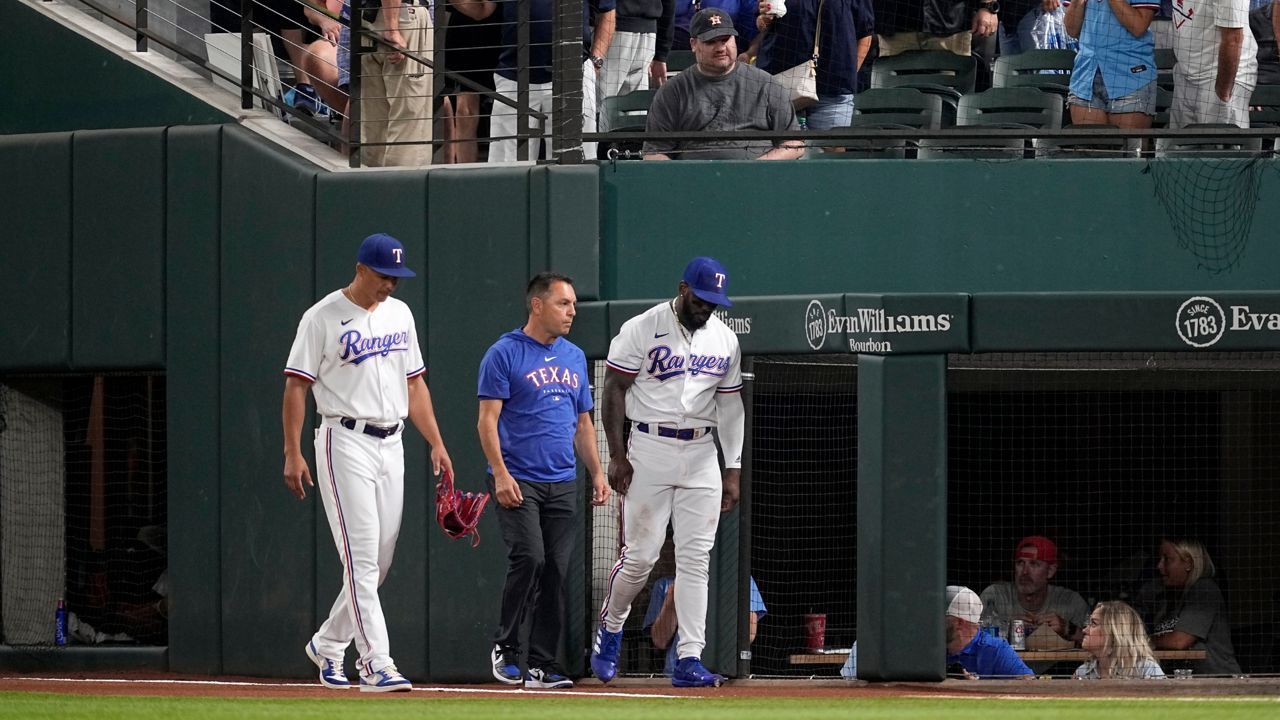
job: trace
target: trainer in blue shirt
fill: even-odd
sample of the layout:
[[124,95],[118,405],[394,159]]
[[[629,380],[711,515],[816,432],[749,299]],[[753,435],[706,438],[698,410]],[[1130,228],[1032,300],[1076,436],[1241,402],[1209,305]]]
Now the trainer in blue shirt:
[[966,672],[979,678],[1033,678],[1034,674],[1005,640],[980,632],[979,625],[983,605],[977,594],[967,587],[957,586],[946,586],[946,637],[947,665],[959,663]]
[[[480,442],[489,465],[489,488],[498,502],[497,516],[508,552],[508,567],[491,658],[494,677],[502,683],[533,689],[567,688],[573,685],[556,660],[564,622],[564,590],[578,505],[574,445],[592,479],[592,503],[602,505],[610,491],[597,456],[588,371],[583,351],[563,337],[571,328],[576,312],[576,297],[570,277],[546,271],[532,278],[526,291],[527,325],[507,333],[491,346],[481,361],[478,380]],[[529,618],[528,671],[522,674],[519,663],[522,646],[520,630]]]

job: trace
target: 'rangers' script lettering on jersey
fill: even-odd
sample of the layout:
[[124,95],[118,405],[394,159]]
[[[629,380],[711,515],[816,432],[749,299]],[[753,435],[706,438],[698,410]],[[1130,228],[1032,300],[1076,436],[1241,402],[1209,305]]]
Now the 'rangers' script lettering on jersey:
[[[674,354],[669,346],[660,345],[650,349],[647,355],[650,361],[647,372],[662,382],[685,373],[685,355]],[[716,377],[723,377],[729,368],[730,358],[725,356],[690,354],[687,373],[694,375],[705,374]]]
[[365,360],[375,356],[386,356],[392,352],[403,352],[408,350],[409,333],[405,331],[396,332],[369,338],[364,338],[358,330],[351,329],[345,332],[340,336],[339,341],[341,348],[339,359],[348,364],[359,364]]

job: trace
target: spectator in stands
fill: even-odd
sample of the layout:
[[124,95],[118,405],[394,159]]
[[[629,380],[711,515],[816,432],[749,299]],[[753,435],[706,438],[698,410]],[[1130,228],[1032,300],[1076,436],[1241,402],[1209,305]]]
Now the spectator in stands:
[[[305,11],[306,17],[318,31],[319,38],[307,45],[302,60],[302,65],[313,84],[315,92],[327,107],[339,112],[345,108],[348,100],[346,90],[339,88],[339,72],[337,56],[337,47],[340,40],[342,26],[335,18],[341,11],[340,3],[336,1],[331,11],[333,16],[321,13],[309,7]],[[295,107],[302,103],[305,108],[315,97],[296,87]]]
[[1005,640],[980,631],[978,624],[983,612],[983,603],[976,593],[964,586],[946,586],[945,598],[946,648],[948,666],[959,665],[967,678],[998,678],[1002,677],[1033,678],[1034,674]]
[[474,87],[460,83],[453,73],[489,91],[495,90],[494,72],[497,68],[502,38],[501,24],[494,15],[497,5],[477,0],[449,0],[443,63],[448,73],[445,82],[445,97],[441,108],[446,142],[442,159],[443,163],[471,163],[479,161],[479,125],[482,114],[482,95]]
[[1064,49],[1074,47],[1064,35],[1059,32],[1064,18],[1063,0],[1005,0],[1000,3],[998,41],[1000,55],[1015,55],[1033,49]]
[[1001,632],[1007,635],[1011,622],[1016,619],[1023,620],[1028,635],[1041,625],[1046,625],[1064,639],[1077,643],[1081,636],[1081,631],[1089,616],[1089,606],[1077,592],[1048,583],[1056,574],[1058,567],[1057,546],[1048,538],[1041,536],[1027,536],[1017,543],[1013,559],[1013,582],[994,583],[983,590],[981,597],[984,607],[982,618],[982,625],[994,624],[1001,627]]
[[[756,67],[739,62],[735,40],[736,32],[732,17],[720,8],[700,10],[692,20],[690,45],[696,60],[696,64],[659,89],[649,110],[646,130],[651,132],[704,131],[710,133],[740,130],[797,130],[798,126],[791,101],[786,90],[773,81],[772,76]],[[656,139],[646,141],[643,150],[645,160],[695,159],[797,159],[804,155],[804,144],[798,140],[754,141],[712,139],[689,141]]]
[[[671,48],[682,50],[689,46],[690,35],[689,30],[692,16],[702,9],[719,8],[731,16],[739,33],[736,39],[740,62],[750,62],[751,58],[748,52],[757,36],[757,28],[756,24],[758,0],[676,0],[672,19]],[[660,25],[659,32],[661,38],[662,29]]]
[[1274,4],[1280,4],[1279,0],[1267,2],[1260,7],[1250,12],[1249,17],[1250,28],[1258,48],[1257,56],[1258,64],[1257,85],[1273,85],[1280,84],[1280,56],[1277,52],[1277,28],[1280,24],[1280,13],[1275,12]]
[[[606,98],[660,86],[666,79],[666,60],[671,47],[671,22],[676,0],[617,0],[617,30],[609,46],[599,78],[599,97],[601,102]],[[602,115],[598,124],[601,133],[610,131],[608,118]]]
[[1079,38],[1080,44],[1073,69],[1068,100],[1072,124],[1109,124],[1124,128],[1149,128],[1156,110],[1157,80],[1153,35],[1149,27],[1159,8],[1158,0],[1106,0],[1106,2],[1072,2],[1065,15],[1066,32],[1071,36]]
[[1248,27],[1249,0],[1175,0],[1173,6],[1174,50],[1177,61],[1174,67],[1174,91],[1169,120],[1170,128],[1182,128],[1192,124],[1230,124],[1245,128],[1249,127],[1249,101],[1257,80],[1257,45]]
[[889,56],[912,50],[947,50],[963,56],[970,56],[974,36],[983,37],[989,36],[997,32],[1000,3],[996,0],[980,0],[976,3],[971,0],[874,0],[874,13],[879,46],[879,56]]
[[1161,543],[1157,569],[1161,578],[1145,586],[1140,593],[1140,599],[1151,612],[1153,621],[1152,643],[1156,649],[1165,650],[1199,649],[1206,651],[1206,659],[1192,664],[1195,671],[1206,674],[1239,674],[1241,670],[1235,658],[1223,595],[1213,578],[1215,567],[1203,545],[1198,540],[1165,538]]
[[[598,79],[614,34],[616,23],[615,0],[585,0],[583,4],[583,63],[582,104],[583,132],[596,132],[599,107],[597,92]],[[548,117],[542,129],[548,134],[553,126],[552,68],[552,36],[555,5],[551,0],[527,0],[530,6],[529,49],[529,109],[543,113]],[[518,85],[517,29],[518,19],[518,2],[505,0],[500,3],[503,41],[494,81],[497,92],[513,101],[517,99]],[[517,108],[496,101],[491,114],[489,163],[517,161]],[[538,159],[541,149],[541,138],[535,135],[528,143],[529,159]],[[588,160],[596,158],[596,143],[583,142],[583,157]],[[492,4],[493,0],[482,0],[484,5]],[[553,149],[548,141],[549,156]]]
[[[853,117],[858,73],[870,49],[875,27],[871,0],[789,0],[786,14],[781,17],[765,13],[770,0],[760,0],[760,21],[764,26],[756,65],[767,72],[776,75],[804,62],[812,54],[816,31],[819,38],[819,53],[817,65],[817,103],[805,111],[808,130],[821,130],[850,126]],[[818,12],[821,11],[821,27],[818,31]]]
[[1155,659],[1141,617],[1126,603],[1119,601],[1100,602],[1090,616],[1084,629],[1081,647],[1093,657],[1075,670],[1074,677],[1078,679],[1104,679],[1119,678],[1142,679],[1161,679],[1166,676]]
[[[655,648],[666,650],[663,674],[667,676],[672,676],[677,660],[677,648],[679,644],[678,623],[674,602],[675,590],[675,576],[667,575],[658,579],[653,586],[642,628],[649,630],[651,640]],[[753,577],[749,578],[750,588],[749,629],[749,643],[754,642],[756,635],[758,622],[768,611]]]
[[[368,166],[427,166],[431,160],[433,81],[432,69],[404,55],[403,49],[423,59],[431,60],[433,45],[433,31],[430,4],[418,5],[405,0],[380,0],[380,8],[363,10],[364,22],[384,43],[377,43],[370,37],[363,38],[360,74],[360,114],[361,164]],[[339,88],[346,91],[350,82],[351,35],[349,26],[343,25],[338,48]],[[350,22],[350,0],[342,3],[340,17]]]

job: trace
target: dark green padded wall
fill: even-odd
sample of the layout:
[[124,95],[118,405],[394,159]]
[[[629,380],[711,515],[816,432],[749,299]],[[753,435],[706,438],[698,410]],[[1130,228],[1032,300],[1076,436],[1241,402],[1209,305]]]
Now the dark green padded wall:
[[[431,173],[428,179],[430,199],[428,265],[434,270],[427,292],[431,314],[423,344],[432,348],[428,377],[448,448],[454,461],[458,486],[470,491],[485,488],[486,466],[475,429],[478,406],[476,391],[478,365],[485,351],[500,334],[522,325],[526,318],[523,299],[531,262],[527,243],[519,240],[528,236],[529,201],[527,188],[529,167]],[[442,681],[474,680],[489,674],[488,653],[497,619],[505,566],[505,550],[493,511],[488,510],[479,525],[483,542],[473,550],[466,541],[449,540],[436,529],[429,536],[429,584],[433,589],[427,614],[432,618],[429,652],[432,677]],[[460,614],[460,606],[473,610]]]
[[0,288],[4,288],[5,322],[0,322],[0,345],[9,350],[0,354],[0,369],[8,371],[28,369],[66,370],[71,360],[71,245],[72,136],[69,132],[0,138],[0,195],[0,258]]
[[[1209,161],[1203,166],[1152,167],[1146,160],[1104,162],[1060,160],[1014,162],[950,161],[917,162],[860,160],[793,163],[710,162],[616,163],[602,167],[604,281],[611,298],[657,297],[656,282],[664,292],[674,264],[694,254],[712,254],[724,261],[732,276],[731,296],[847,292],[990,292],[1031,291],[1253,290],[1273,287],[1280,247],[1270,240],[1280,221],[1280,178],[1275,161]],[[1216,193],[1253,193],[1251,178],[1257,178],[1258,201],[1238,265],[1231,272],[1211,273],[1179,245],[1170,222],[1171,213],[1189,214],[1194,207],[1210,205]],[[1156,196],[1156,178],[1239,175],[1242,183],[1206,185],[1197,193],[1190,184],[1168,183],[1174,190],[1168,210]],[[1234,209],[1217,227],[1240,221]]]
[[[165,278],[174,279],[166,284],[166,338],[174,350],[167,354],[166,371],[167,378],[169,517],[169,553],[176,561],[168,566],[174,593],[169,626],[170,669],[179,672],[215,674],[222,670],[222,622],[220,565],[222,557],[220,517],[224,507],[221,494],[220,351],[220,283],[221,127],[215,126],[170,128],[166,148],[167,181],[165,186],[167,233]],[[226,508],[234,513],[245,506],[233,495]],[[277,490],[264,480],[262,492]]]
[[313,272],[315,248],[308,227],[315,201],[316,169],[280,153],[237,127],[224,130],[221,205],[220,431],[223,555],[221,568],[223,672],[235,674],[263,674],[263,661],[269,657],[273,673],[303,675],[311,666],[301,649],[317,625],[311,594],[314,588],[316,495],[313,489],[301,503],[288,493],[282,482],[281,398],[284,379],[282,372],[300,316],[316,297]]
[[[172,84],[52,20],[38,10],[17,2],[0,2],[0,66],[11,70],[0,74],[0,134],[10,134],[93,129],[213,124],[229,122],[233,119]],[[56,48],[56,57],[50,58],[50,48]],[[39,62],[29,62],[30,58],[47,58]]]
[[[406,264],[419,275],[400,281],[394,295],[409,305],[414,314],[430,381],[432,349],[424,339],[428,325],[427,288],[434,274],[449,271],[428,265],[427,172],[375,172],[367,173],[320,174],[317,178],[313,229],[315,240],[315,290],[316,300],[349,283],[354,278],[356,253],[361,239],[375,232],[387,232],[401,240],[406,248]],[[404,512],[395,560],[380,593],[397,667],[412,678],[427,675],[427,575],[425,563],[428,531],[434,529],[434,484],[430,474],[426,445],[416,429],[408,429],[404,437],[405,459]],[[317,499],[309,506],[315,515],[317,563],[314,600],[317,622],[323,621],[342,586],[341,566],[322,505]]]
[[160,368],[164,367],[165,257],[165,163],[163,128],[75,132],[73,144],[73,174],[72,361],[78,368]]

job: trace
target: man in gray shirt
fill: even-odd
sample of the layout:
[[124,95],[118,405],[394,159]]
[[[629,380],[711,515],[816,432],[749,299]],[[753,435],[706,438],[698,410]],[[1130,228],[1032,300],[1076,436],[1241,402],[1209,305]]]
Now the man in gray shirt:
[[[648,112],[646,131],[651,132],[705,131],[711,134],[739,130],[797,130],[798,125],[788,92],[763,70],[737,61],[736,32],[731,15],[718,8],[706,8],[694,15],[690,25],[690,45],[697,63],[660,88]],[[646,160],[693,159],[798,159],[804,155],[804,143],[798,140],[751,140],[708,139],[704,140],[649,140],[644,143],[643,153]]]
[[1014,550],[1014,581],[989,585],[980,595],[984,605],[982,625],[999,624],[1003,637],[1008,631],[1013,619],[1024,620],[1026,633],[1030,634],[1040,625],[1047,625],[1065,640],[1078,644],[1083,626],[1087,622],[1091,609],[1078,593],[1066,588],[1048,584],[1058,569],[1057,548],[1052,541],[1042,536],[1031,536],[1021,539]]

